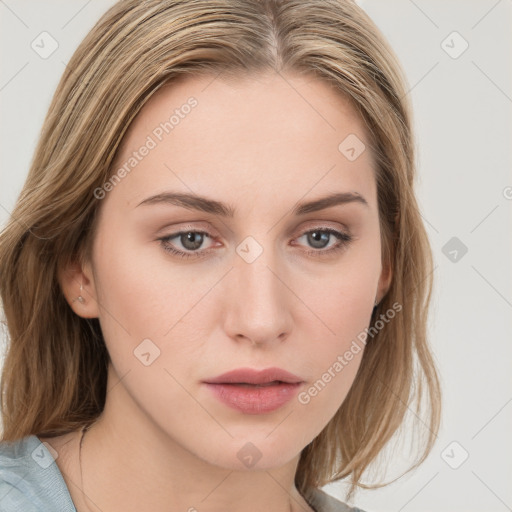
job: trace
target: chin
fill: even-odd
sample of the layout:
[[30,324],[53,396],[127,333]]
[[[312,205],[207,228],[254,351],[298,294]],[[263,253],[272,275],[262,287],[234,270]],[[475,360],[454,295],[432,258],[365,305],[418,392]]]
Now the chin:
[[303,447],[297,444],[291,445],[288,435],[288,444],[284,440],[286,436],[277,436],[271,441],[272,434],[266,434],[248,435],[231,438],[222,442],[211,441],[206,448],[206,452],[200,453],[195,450],[196,455],[208,463],[227,470],[242,471],[257,471],[275,469],[283,466],[299,455]]

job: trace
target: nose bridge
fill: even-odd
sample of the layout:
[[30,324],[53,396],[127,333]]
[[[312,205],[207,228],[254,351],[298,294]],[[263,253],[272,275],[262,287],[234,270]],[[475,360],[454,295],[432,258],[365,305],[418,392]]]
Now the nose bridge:
[[282,283],[276,278],[275,269],[274,258],[269,257],[265,257],[265,253],[260,256],[254,262],[248,263],[242,260],[238,262],[235,269],[237,278],[241,285],[240,290],[242,294],[243,301],[247,304],[257,305],[261,311],[265,307],[272,308],[278,305],[281,301]]
[[237,248],[233,272],[231,272],[231,281],[227,303],[228,311],[226,328],[231,336],[243,336],[250,339],[254,342],[262,342],[274,340],[288,332],[290,325],[290,292],[283,283],[285,277],[279,275],[282,271],[283,266],[278,263],[275,250],[269,243],[265,246],[248,236]]

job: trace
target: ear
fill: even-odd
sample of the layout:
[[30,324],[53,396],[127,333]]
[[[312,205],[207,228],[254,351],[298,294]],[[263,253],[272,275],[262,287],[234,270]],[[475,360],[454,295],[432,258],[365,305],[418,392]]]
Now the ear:
[[389,261],[383,262],[381,273],[379,279],[377,291],[376,296],[376,300],[379,304],[383,298],[387,293],[391,285],[393,272],[392,271],[392,267]]
[[77,262],[71,262],[58,270],[58,281],[62,291],[68,303],[75,313],[84,318],[95,318],[99,317],[99,312],[96,289],[91,265],[89,263],[82,265]]

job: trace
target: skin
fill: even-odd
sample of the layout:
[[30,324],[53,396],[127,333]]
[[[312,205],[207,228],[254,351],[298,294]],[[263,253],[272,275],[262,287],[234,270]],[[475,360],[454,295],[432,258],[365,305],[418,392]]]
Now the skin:
[[[220,403],[201,382],[239,367],[266,368],[276,365],[302,378],[301,391],[309,388],[349,347],[358,334],[369,325],[374,300],[380,300],[390,286],[391,270],[382,264],[376,186],[371,151],[366,150],[354,161],[349,161],[337,148],[347,135],[354,134],[367,144],[366,128],[346,99],[325,83],[311,76],[269,73],[246,79],[187,77],[160,89],[145,105],[129,128],[116,161],[117,170],[171,112],[194,96],[199,104],[103,199],[90,263],[61,269],[58,281],[76,315],[99,318],[111,359],[105,411],[85,436],[82,449],[83,493],[81,487],[78,453],[80,431],[47,440],[59,452],[58,464],[78,510],[129,511],[236,511],[295,511],[312,510],[295,488],[294,479],[301,450],[320,433],[342,404],[355,378],[363,350],[307,405],[293,399],[275,412],[247,416]],[[164,191],[194,192],[232,205],[237,211],[231,219],[168,204],[136,206],[145,198]],[[202,258],[181,259],[166,252],[159,239],[182,229],[209,232],[197,252],[205,254]],[[352,192],[365,198],[367,205],[354,201],[298,217],[291,212],[297,201],[308,201],[335,192]],[[321,257],[322,248],[303,233],[327,227],[350,234],[354,239],[339,251]],[[160,349],[160,355],[147,367],[134,355],[134,349],[147,337]],[[250,235],[264,251],[250,264],[237,254],[236,247]],[[245,467],[236,454],[250,441],[262,455],[255,467]],[[167,244],[184,251],[183,238],[175,237]],[[337,244],[335,236],[326,237],[327,249]],[[81,293],[84,303],[74,300]]]

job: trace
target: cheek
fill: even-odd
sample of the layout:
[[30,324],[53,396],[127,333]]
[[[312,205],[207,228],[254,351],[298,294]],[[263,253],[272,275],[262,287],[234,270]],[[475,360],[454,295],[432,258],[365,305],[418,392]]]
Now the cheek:
[[348,339],[356,335],[368,326],[376,294],[381,269],[380,246],[378,239],[372,238],[364,241],[360,240],[353,250],[348,250],[340,259],[338,264],[332,266],[328,273],[313,276],[302,283],[301,287],[303,295],[328,329],[332,339],[342,344]]
[[134,338],[142,336],[147,337],[161,337],[185,314],[190,302],[201,293],[200,283],[195,283],[192,273],[183,271],[181,267],[172,263],[157,241],[144,243],[135,240],[128,234],[123,234],[121,230],[107,229],[98,237],[95,249],[96,273],[98,300],[102,308],[102,319],[106,329],[111,327],[117,331],[129,332]]
[[306,314],[302,317],[304,329],[307,333],[303,353],[308,355],[303,359],[308,362],[312,378],[308,386],[298,398],[299,403],[314,410],[315,421],[320,426],[331,418],[343,402],[353,383],[360,365],[365,346],[363,334],[369,326],[380,270],[380,243],[373,241],[360,247],[340,260],[340,264],[327,276],[308,282],[302,281],[301,288],[305,301],[316,315]]
[[[141,385],[134,385],[134,391],[142,393],[154,389],[172,391],[175,382],[164,369],[169,370],[181,383],[186,375],[190,375],[209,336],[202,329],[214,315],[210,292],[219,278],[219,272],[215,270],[206,275],[194,269],[194,265],[185,266],[172,261],[165,251],[159,247],[159,241],[142,243],[131,239],[120,230],[103,231],[102,237],[98,236],[95,252],[97,293],[100,305],[100,322],[106,345],[116,372],[120,377],[130,371],[130,381],[137,383],[140,378]],[[181,392],[179,386],[175,388],[178,400]],[[151,364],[147,367],[143,364],[147,362]]]
[[309,319],[302,359],[308,366],[310,378],[307,385],[297,397],[299,411],[306,413],[314,429],[319,432],[336,413],[344,401],[353,384],[361,362],[365,347],[361,334],[368,327],[371,315],[371,299],[374,288],[374,282],[362,283],[360,279],[347,279],[334,281],[317,298],[315,312],[325,328],[322,328],[317,318]]
[[100,307],[100,319],[101,327],[114,369],[119,378],[127,376],[122,380],[132,399],[140,401],[139,406],[143,409],[158,411],[165,420],[172,424],[172,410],[160,406],[172,399],[172,403],[184,405],[191,399],[177,383],[173,375],[181,382],[183,378],[173,368],[173,361],[187,359],[188,345],[180,344],[169,349],[169,341],[173,336],[183,338],[185,334],[179,323],[193,304],[199,300],[201,291],[196,289],[177,267],[173,267],[166,259],[166,254],[154,249],[158,242],[142,244],[133,242],[119,230],[106,230],[98,237],[95,249],[95,268],[96,290]]

